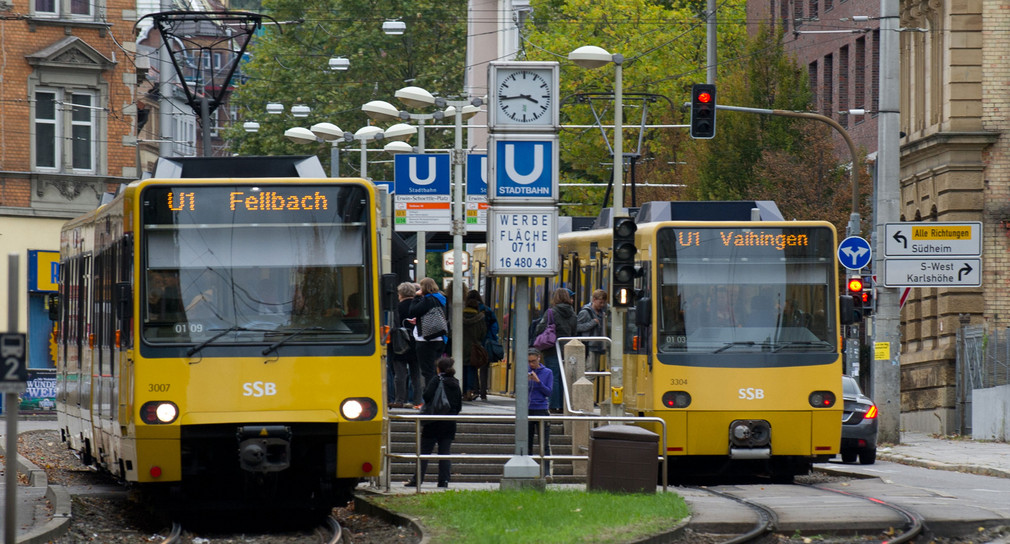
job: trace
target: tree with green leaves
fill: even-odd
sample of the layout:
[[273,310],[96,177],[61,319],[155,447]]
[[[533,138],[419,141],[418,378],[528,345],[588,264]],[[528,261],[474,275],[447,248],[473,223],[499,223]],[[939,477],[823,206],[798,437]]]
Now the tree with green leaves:
[[[585,101],[576,100],[580,93],[613,93],[615,72],[612,64],[592,70],[583,69],[565,60],[568,53],[582,45],[594,45],[623,56],[623,89],[626,97],[638,93],[650,93],[662,97],[649,105],[649,115],[644,124],[677,124],[684,118],[679,105],[688,99],[690,85],[705,80],[705,3],[697,1],[619,0],[546,0],[533,3],[533,20],[525,33],[522,57],[528,60],[558,60],[561,64],[561,121],[568,125],[595,125],[598,121]],[[561,135],[562,183],[605,183],[612,178],[612,154],[599,128],[566,129]],[[672,168],[659,158],[671,155],[664,150],[672,132],[684,132],[679,129],[649,129],[643,135],[642,155],[636,159],[635,181],[670,185],[669,189],[646,191],[639,194],[659,193],[655,199],[674,199],[679,181]],[[735,57],[745,37],[744,4],[722,4],[718,13],[720,56]],[[596,215],[603,204],[604,189],[599,187],[569,188],[562,191],[562,203],[581,203],[564,209],[570,215]],[[629,98],[623,111],[626,127],[642,124],[642,103]],[[613,104],[612,99],[596,101],[601,124],[613,124]],[[624,153],[633,153],[638,147],[639,131],[627,127],[624,132]],[[625,175],[625,205],[631,205],[630,190],[631,173]],[[606,137],[612,146],[613,130],[607,129]]]
[[[330,122],[351,133],[370,122],[360,107],[371,100],[385,100],[402,109],[408,109],[394,100],[395,90],[412,85],[422,87],[437,95],[452,97],[462,92],[463,86],[467,6],[465,0],[388,0],[378,4],[368,0],[320,0],[314,3],[295,0],[265,0],[262,12],[281,22],[280,26],[265,25],[249,49],[249,61],[242,65],[231,104],[239,109],[239,120],[260,122],[259,133],[246,134],[238,122],[225,133],[235,154],[254,155],[317,154],[325,165],[329,164],[330,148],[322,144],[315,148],[289,142],[283,136],[284,130],[296,126],[308,127],[319,122]],[[289,113],[268,116],[265,105],[270,102],[283,103],[288,113],[292,105],[301,104],[312,108],[308,118],[294,118]],[[451,131],[430,130],[426,133],[427,147],[447,147],[452,142]],[[386,19],[400,19],[408,27],[402,35],[386,35],[380,27]],[[357,175],[358,152],[341,158],[340,175]],[[392,179],[392,169],[389,164],[368,166],[372,179]],[[347,57],[350,65],[347,71],[328,70],[328,58]],[[359,148],[356,143],[346,145],[353,150]],[[380,148],[380,144],[370,144],[369,148]]]

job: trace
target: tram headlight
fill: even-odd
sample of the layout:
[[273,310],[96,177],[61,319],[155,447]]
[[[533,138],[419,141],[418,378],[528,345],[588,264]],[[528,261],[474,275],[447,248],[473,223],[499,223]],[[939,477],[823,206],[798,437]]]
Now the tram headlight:
[[173,402],[167,401],[150,401],[142,405],[140,412],[141,419],[144,423],[151,424],[169,424],[173,422],[177,419],[179,412],[178,408]]
[[378,414],[378,406],[374,400],[369,398],[348,398],[341,403],[340,410],[341,415],[347,420],[360,421],[365,421],[373,419]]
[[691,403],[691,398],[690,394],[684,391],[666,391],[662,398],[663,405],[668,408],[687,408]]
[[809,395],[808,400],[810,405],[815,408],[829,408],[835,406],[836,398],[834,393],[830,391],[814,391]]

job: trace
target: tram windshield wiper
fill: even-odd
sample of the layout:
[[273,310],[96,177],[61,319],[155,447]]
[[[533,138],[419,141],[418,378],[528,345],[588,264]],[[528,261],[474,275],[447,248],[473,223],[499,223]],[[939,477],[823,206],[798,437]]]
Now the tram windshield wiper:
[[822,340],[818,340],[814,341],[787,341],[778,343],[773,347],[772,352],[777,352],[787,348],[801,346],[810,347],[814,346],[831,348],[834,346],[830,342]]
[[303,334],[320,331],[333,332],[323,327],[316,326],[312,327],[306,327],[292,332],[280,340],[263,349],[262,354],[267,355],[293,339]]
[[712,352],[713,354],[720,353],[732,347],[739,346],[754,346],[756,343],[753,341],[735,341],[731,342],[728,342],[723,346],[719,348]]
[[187,356],[191,356],[202,350],[204,348],[225,335],[230,333],[244,331],[250,331],[255,330],[239,326],[233,326],[226,329],[220,330],[217,334],[197,345],[191,348],[187,352]]

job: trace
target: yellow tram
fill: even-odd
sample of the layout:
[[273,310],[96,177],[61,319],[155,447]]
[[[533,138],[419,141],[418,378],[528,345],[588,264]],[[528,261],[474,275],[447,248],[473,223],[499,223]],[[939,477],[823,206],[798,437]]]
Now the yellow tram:
[[[666,419],[668,436],[662,450],[671,458],[671,474],[735,471],[767,474],[782,482],[807,472],[812,462],[837,454],[840,444],[842,351],[840,306],[845,302],[837,291],[836,231],[830,223],[817,221],[783,221],[773,202],[653,202],[644,204],[636,216],[635,301],[624,315],[623,402],[627,414]],[[560,275],[535,284],[536,299],[530,312],[543,313],[550,292],[559,285],[573,290],[576,309],[589,301],[593,289],[610,290],[610,260],[613,253],[613,232],[609,221],[598,221],[595,229],[559,234]],[[486,267],[477,266],[478,281],[484,281],[487,300],[511,309],[512,278],[486,277]],[[488,253],[483,245],[475,250],[475,261],[483,263]],[[609,386],[603,385],[597,400],[608,400]],[[761,210],[760,220],[751,220],[752,208]],[[604,359],[601,370],[610,370],[610,363]]]
[[361,478],[379,475],[384,406],[381,349],[375,187],[363,179],[326,179],[318,167],[319,178],[241,177],[275,170],[276,158],[240,158],[226,164],[199,162],[177,177],[129,183],[109,204],[66,224],[62,231],[57,378],[57,416],[63,437],[85,460],[126,480],[173,492],[171,496],[236,501],[246,505],[323,509],[348,498]]

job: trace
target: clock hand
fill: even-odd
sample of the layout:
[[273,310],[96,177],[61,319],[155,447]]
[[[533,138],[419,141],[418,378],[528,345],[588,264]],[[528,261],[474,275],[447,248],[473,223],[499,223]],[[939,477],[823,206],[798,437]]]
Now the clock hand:
[[521,98],[524,98],[536,104],[540,103],[530,95],[522,94],[518,96]]
[[510,96],[500,95],[498,100],[508,100],[520,98],[526,98],[526,95],[522,95]]

